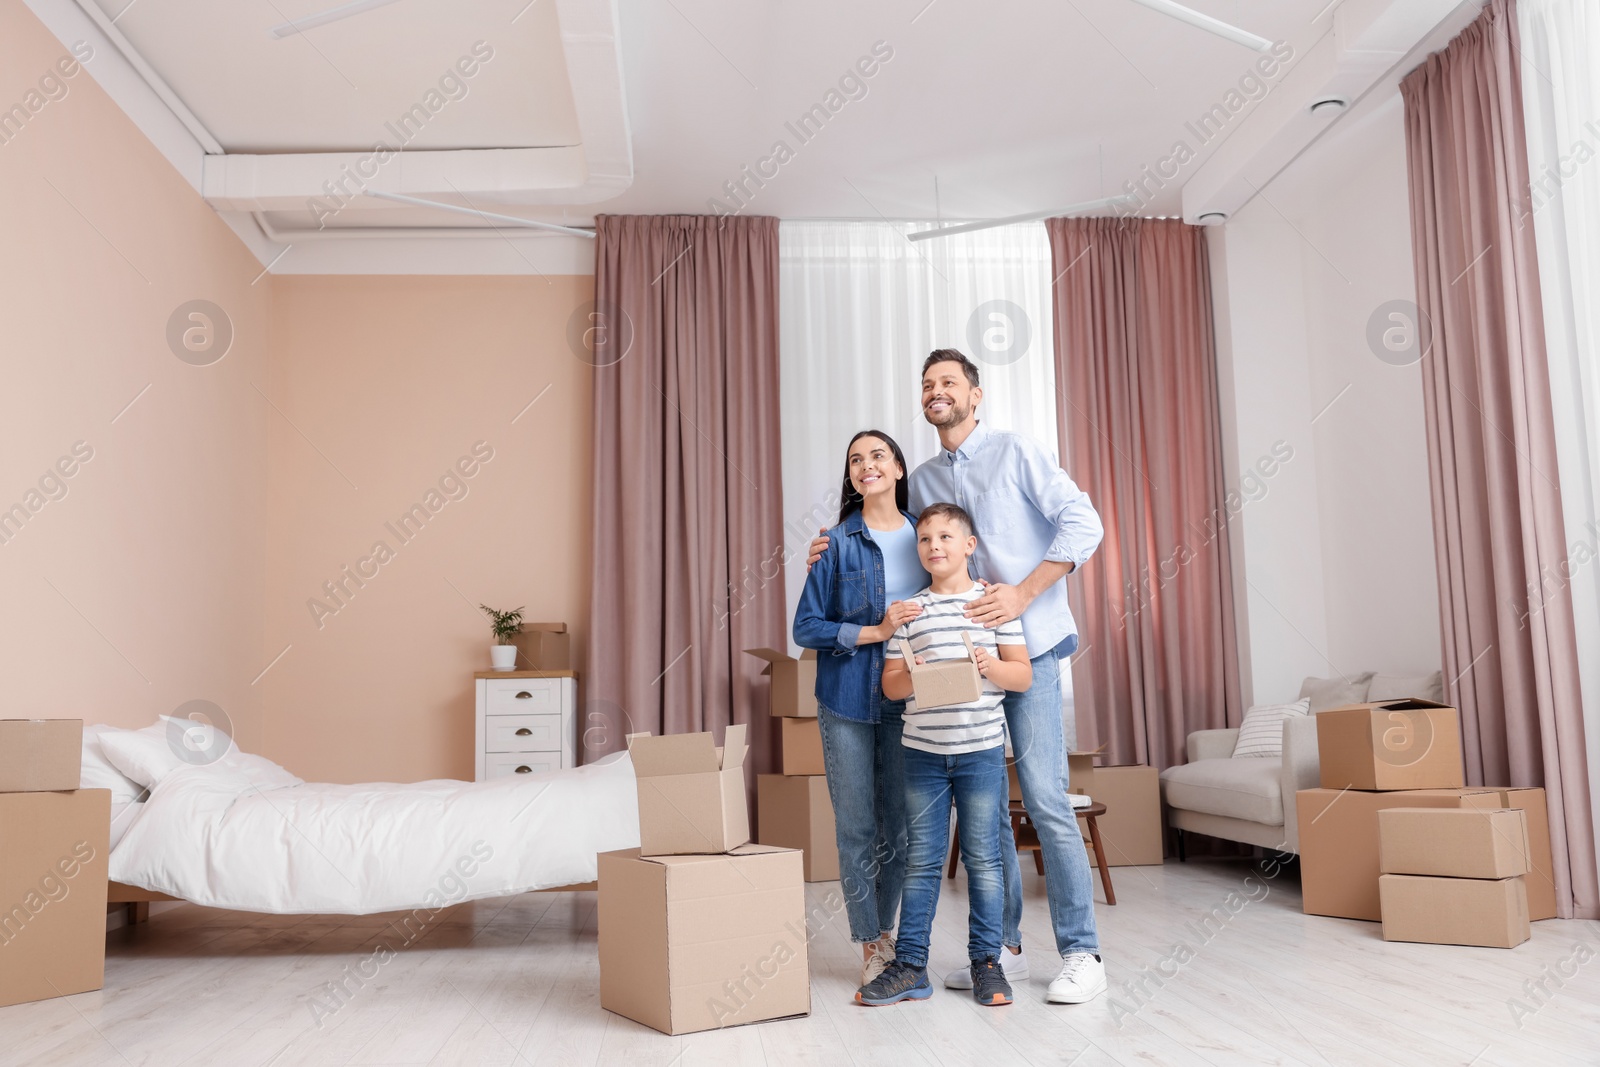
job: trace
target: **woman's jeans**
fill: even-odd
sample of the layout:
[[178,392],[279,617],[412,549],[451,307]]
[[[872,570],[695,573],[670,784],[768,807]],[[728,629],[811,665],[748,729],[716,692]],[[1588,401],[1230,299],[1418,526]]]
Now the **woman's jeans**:
[[878,941],[880,934],[893,931],[900,906],[906,871],[906,817],[901,738],[904,701],[881,701],[879,724],[850,721],[821,709],[819,719],[828,789],[834,812],[842,885],[852,940],[857,943]]
[[919,968],[927,965],[930,934],[948,848],[950,807],[954,800],[961,855],[968,874],[969,926],[968,959],[998,958],[1001,946],[1005,891],[1001,850],[1002,824],[1009,839],[1009,793],[1003,745],[983,751],[941,755],[907,747],[904,754],[909,836],[909,854],[896,959]]
[[[1029,690],[1005,694],[1004,706],[1025,808],[1040,838],[1049,908],[1056,947],[1062,956],[1080,952],[1099,954],[1091,874],[1076,814],[1067,799],[1068,779],[1062,720],[1061,661],[1053,650],[1032,659],[1033,679]],[[1004,941],[1012,948],[1021,945],[1022,878],[1013,837],[1008,834],[1002,844],[1005,879]]]

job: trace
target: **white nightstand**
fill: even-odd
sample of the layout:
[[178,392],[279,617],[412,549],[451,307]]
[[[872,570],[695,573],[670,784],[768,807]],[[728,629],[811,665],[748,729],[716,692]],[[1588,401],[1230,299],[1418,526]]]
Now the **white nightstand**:
[[577,673],[572,671],[483,671],[475,674],[476,702],[476,781],[482,781],[508,775],[532,773],[575,767],[577,734],[576,703]]

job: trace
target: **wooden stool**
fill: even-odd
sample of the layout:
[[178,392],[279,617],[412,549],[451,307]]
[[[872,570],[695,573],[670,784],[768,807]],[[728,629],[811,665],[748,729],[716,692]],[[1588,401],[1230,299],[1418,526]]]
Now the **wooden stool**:
[[[1098,828],[1097,818],[1108,811],[1104,803],[1095,802],[1086,807],[1075,809],[1075,814],[1086,821],[1089,833],[1089,844],[1093,848],[1107,905],[1115,905],[1116,901],[1109,871],[1109,866]],[[1045,873],[1041,843],[1021,801],[1010,801],[1009,810],[1017,852],[1030,851],[1034,853],[1036,869],[1041,876]],[[960,855],[958,832],[952,844],[947,877],[954,879]]]

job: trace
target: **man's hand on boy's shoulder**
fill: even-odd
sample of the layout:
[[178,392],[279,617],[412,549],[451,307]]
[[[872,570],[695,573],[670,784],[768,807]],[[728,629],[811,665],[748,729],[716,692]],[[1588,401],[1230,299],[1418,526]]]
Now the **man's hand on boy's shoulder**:
[[964,610],[965,617],[988,628],[997,627],[1020,617],[1029,605],[1029,598],[1019,587],[1007,584],[982,582],[984,594],[968,603]]
[[823,553],[827,548],[830,542],[828,535],[828,528],[820,528],[818,537],[811,542],[807,563],[807,571],[821,558]]

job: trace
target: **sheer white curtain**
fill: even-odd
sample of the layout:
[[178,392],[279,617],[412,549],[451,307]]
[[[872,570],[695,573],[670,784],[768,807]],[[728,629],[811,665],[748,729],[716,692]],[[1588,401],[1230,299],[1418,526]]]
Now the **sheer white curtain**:
[[805,545],[818,529],[836,520],[847,442],[858,431],[874,427],[896,438],[911,469],[935,453],[938,439],[921,415],[919,400],[921,363],[933,348],[959,348],[981,366],[984,399],[979,414],[995,426],[1029,435],[1055,455],[1057,438],[1051,305],[1051,253],[1043,223],[1024,224],[913,243],[905,236],[926,224],[842,221],[784,222],[780,226],[780,355],[782,455],[787,551],[785,581],[790,620],[805,578]]
[[1570,590],[1579,652],[1591,794],[1596,804],[1597,852],[1600,848],[1600,342],[1600,120],[1600,6],[1593,0],[1518,0],[1518,22],[1523,53],[1521,70],[1530,181],[1523,223],[1535,226],[1552,393],[1561,494],[1569,549],[1569,573],[1538,577],[1548,598]]

